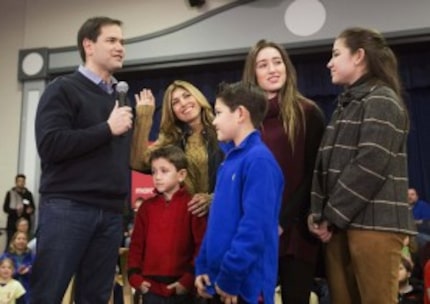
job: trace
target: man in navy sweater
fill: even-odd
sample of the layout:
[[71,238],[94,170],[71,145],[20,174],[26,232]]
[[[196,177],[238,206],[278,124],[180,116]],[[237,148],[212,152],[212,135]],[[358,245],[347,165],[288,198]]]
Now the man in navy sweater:
[[129,171],[128,167],[129,145],[129,131],[132,126],[132,112],[129,106],[119,107],[114,88],[117,80],[112,76],[114,72],[122,67],[125,51],[123,45],[122,22],[106,17],[95,17],[87,20],[81,27],[78,33],[78,47],[83,63],[73,74],[60,77],[48,85],[40,100],[37,111],[35,128],[37,149],[41,159],[42,169],[40,188],[41,199],[37,237],[37,255],[33,268],[31,287],[31,303],[60,303],[71,277],[75,274],[75,303],[107,304],[111,292],[119,248],[122,238],[122,210],[129,187]]

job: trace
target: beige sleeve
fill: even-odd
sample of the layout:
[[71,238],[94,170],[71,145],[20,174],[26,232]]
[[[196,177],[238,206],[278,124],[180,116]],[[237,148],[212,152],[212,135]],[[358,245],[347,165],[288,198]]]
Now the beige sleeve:
[[131,147],[130,165],[133,170],[142,171],[148,170],[149,168],[148,160],[149,160],[150,149],[148,148],[149,136],[150,131],[153,123],[153,116],[155,108],[154,106],[146,105],[141,105],[136,107],[136,112],[135,123],[133,131]]

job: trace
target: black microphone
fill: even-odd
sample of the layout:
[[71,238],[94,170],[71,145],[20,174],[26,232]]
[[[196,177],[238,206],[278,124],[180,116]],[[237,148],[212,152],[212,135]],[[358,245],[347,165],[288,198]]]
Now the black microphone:
[[120,108],[121,107],[127,105],[127,93],[129,89],[129,85],[125,81],[121,81],[117,83],[116,87],[116,91],[118,94],[118,98]]

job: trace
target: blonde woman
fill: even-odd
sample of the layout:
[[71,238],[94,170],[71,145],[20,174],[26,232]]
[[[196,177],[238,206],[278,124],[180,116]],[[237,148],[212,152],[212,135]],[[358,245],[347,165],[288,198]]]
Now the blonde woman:
[[189,211],[200,216],[205,215],[208,211],[215,182],[216,171],[223,157],[219,148],[215,130],[212,123],[214,117],[212,107],[202,93],[195,86],[188,82],[180,80],[176,80],[166,88],[163,100],[160,130],[158,138],[154,144],[149,147],[148,143],[149,133],[153,123],[153,116],[155,108],[155,99],[150,89],[143,89],[140,93],[135,95],[136,103],[136,118],[132,142],[131,159],[131,167],[135,170],[143,172],[150,172],[149,161],[150,152],[155,148],[172,144],[180,147],[185,152],[189,166],[189,173],[186,180],[186,185],[193,196],[189,204]]

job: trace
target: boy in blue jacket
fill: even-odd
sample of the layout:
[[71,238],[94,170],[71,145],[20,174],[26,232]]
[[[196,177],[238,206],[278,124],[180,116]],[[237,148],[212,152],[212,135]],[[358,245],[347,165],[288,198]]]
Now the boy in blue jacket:
[[200,296],[213,299],[211,303],[259,303],[262,299],[265,304],[273,304],[277,273],[278,237],[278,217],[284,184],[283,175],[273,155],[262,141],[257,129],[261,124],[267,109],[267,101],[264,92],[256,86],[249,83],[238,82],[233,84],[221,84],[215,104],[215,118],[213,122],[217,132],[218,140],[225,142],[225,159],[218,170],[217,179],[206,232],[196,263],[196,276],[195,285]]

